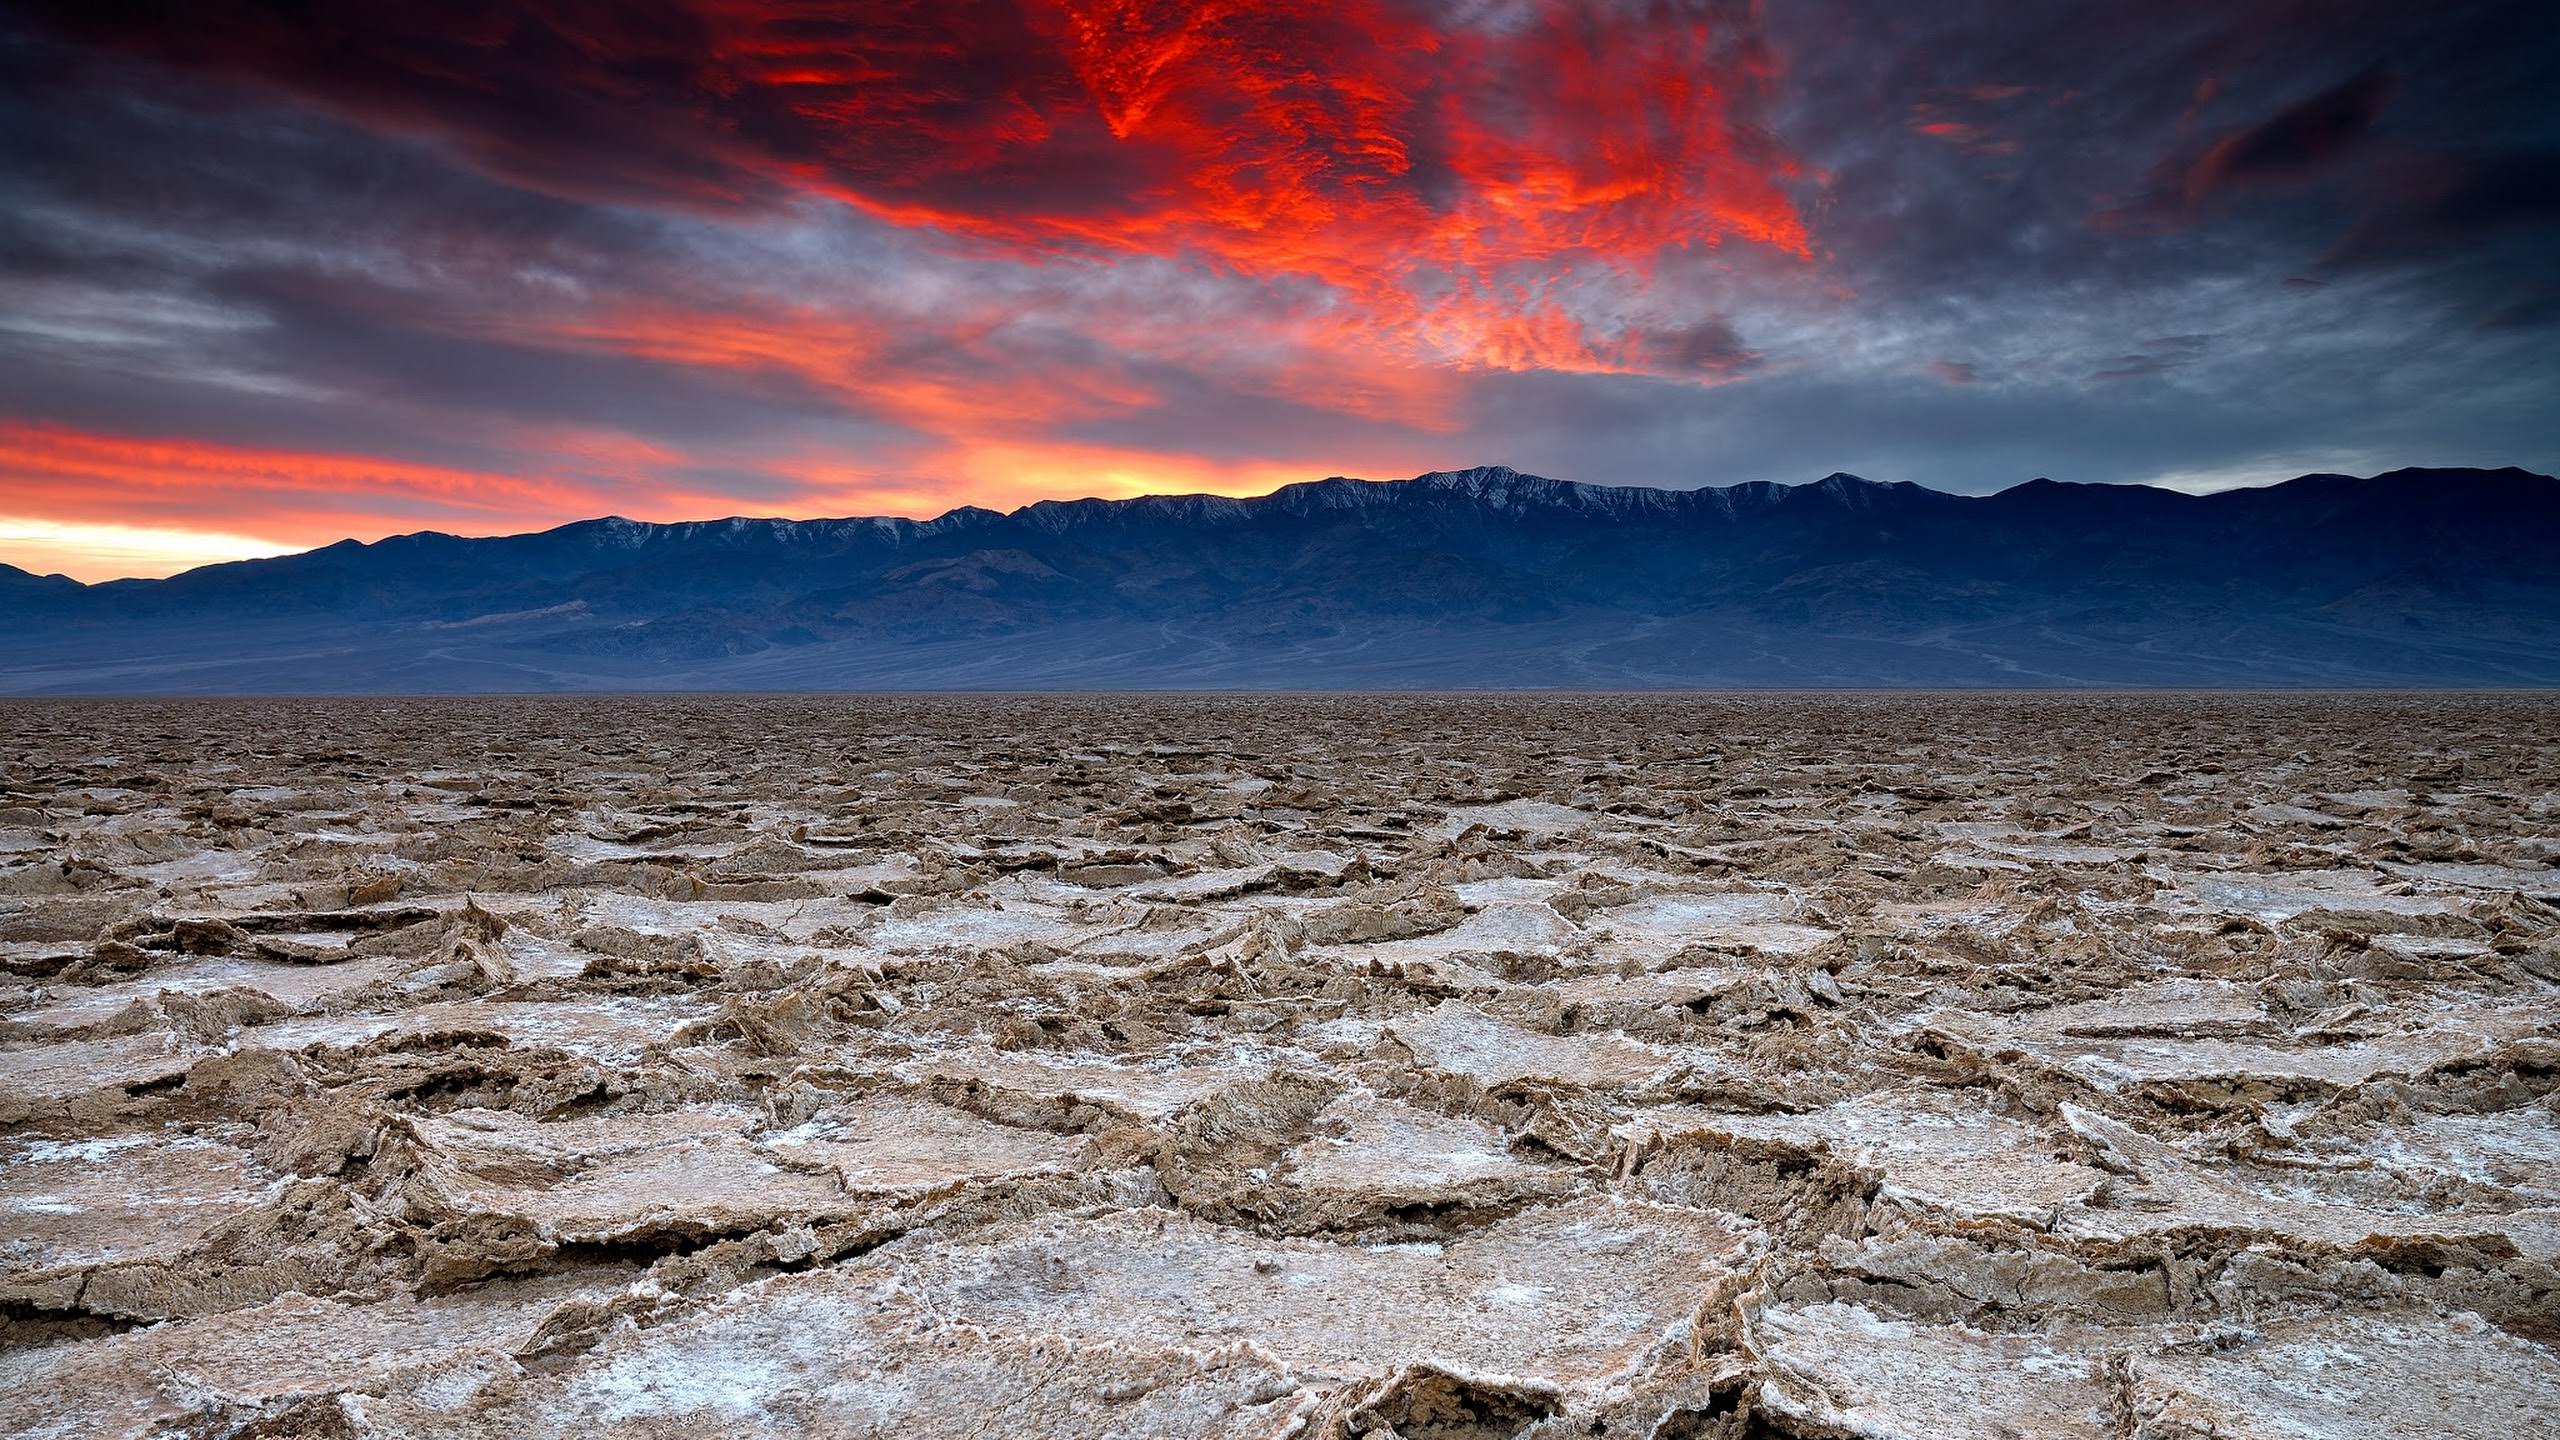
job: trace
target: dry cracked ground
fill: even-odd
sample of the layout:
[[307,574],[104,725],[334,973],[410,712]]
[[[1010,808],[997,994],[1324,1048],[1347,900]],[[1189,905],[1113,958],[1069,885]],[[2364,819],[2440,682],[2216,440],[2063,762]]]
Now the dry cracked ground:
[[0,1319],[0,1431],[19,1436],[1774,1437],[2521,1437],[2560,1430],[2560,699],[2521,697],[1280,697],[25,702],[0,708]]

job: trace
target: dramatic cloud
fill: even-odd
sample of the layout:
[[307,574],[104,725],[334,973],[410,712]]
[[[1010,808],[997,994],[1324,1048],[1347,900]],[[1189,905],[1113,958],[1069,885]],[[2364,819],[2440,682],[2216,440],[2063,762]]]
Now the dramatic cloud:
[[[1972,490],[2036,475],[2182,482],[2305,459],[2554,461],[2556,124],[2543,82],[2560,49],[2544,6],[2259,0],[2168,7],[1824,4],[1760,10],[1745,0],[881,0],[576,0],[323,7],[220,0],[185,7],[97,0],[20,7],[0,46],[0,534],[89,575],[187,555],[168,535],[205,534],[202,556],[425,526],[491,532],[587,516],[903,511],[1166,488],[1253,491],[1294,479],[1500,461],[1581,478],[1676,484],[1805,477],[1844,467]],[[94,526],[163,536],[111,551]]]
[[1775,65],[1747,8],[1708,0],[1482,8],[1464,19],[1400,0],[962,0],[823,5],[786,0],[351,7],[309,15],[217,0],[199,7],[78,5],[63,17],[75,35],[198,71],[267,82],[300,100],[386,132],[437,138],[491,175],[560,197],[734,213],[800,191],[1028,257],[1071,252],[1192,258],[1250,276],[1306,278],[1339,296],[1346,337],[1401,347],[1429,360],[1503,368],[1634,369],[1659,347],[1636,322],[1584,314],[1572,287],[1641,279],[1664,250],[1748,242],[1809,259],[1807,232],[1786,187],[1798,167],[1755,122]]
[[2262,122],[2229,135],[2207,151],[2187,174],[2185,188],[2188,201],[2196,204],[2218,189],[2306,172],[2337,156],[2370,131],[2390,90],[2389,79],[2378,63],[2334,87],[2288,107]]

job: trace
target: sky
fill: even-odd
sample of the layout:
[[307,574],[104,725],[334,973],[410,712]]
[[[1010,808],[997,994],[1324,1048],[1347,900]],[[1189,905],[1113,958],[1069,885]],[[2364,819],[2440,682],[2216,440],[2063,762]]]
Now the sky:
[[0,562],[93,580],[422,529],[505,534],[591,517],[912,514],[1085,495],[1252,493],[1333,473],[1385,478],[1493,462],[1564,479],[1682,487],[1851,473],[1979,494],[2037,477],[2206,489],[2415,464],[2560,465],[2560,5],[2456,0],[2038,0],[870,0],[538,0],[535,4],[0,1]]

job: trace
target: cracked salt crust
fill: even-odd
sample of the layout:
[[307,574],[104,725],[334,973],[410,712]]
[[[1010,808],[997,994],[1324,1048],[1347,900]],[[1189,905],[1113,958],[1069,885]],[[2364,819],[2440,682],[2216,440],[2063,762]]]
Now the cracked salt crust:
[[2535,697],[988,697],[25,704],[0,710],[1,1433],[398,1435],[1419,1436],[2504,1436],[2554,1428],[2550,1266],[2560,1262],[2558,711]]

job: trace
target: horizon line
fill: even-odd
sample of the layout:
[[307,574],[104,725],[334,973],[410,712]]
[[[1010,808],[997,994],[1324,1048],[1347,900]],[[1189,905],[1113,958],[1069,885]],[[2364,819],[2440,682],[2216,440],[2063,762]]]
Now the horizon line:
[[1840,469],[1806,481],[1749,480],[1681,486],[1578,480],[1542,475],[1497,462],[1386,479],[1341,475],[1287,482],[1256,494],[1235,495],[1209,491],[1148,491],[1126,496],[1043,497],[1004,511],[964,502],[929,516],[886,514],[802,516],[740,513],[664,521],[642,520],[614,513],[581,517],[536,529],[470,533],[432,529],[387,532],[369,541],[350,535],[316,545],[222,558],[159,575],[125,575],[86,582],[60,572],[37,572],[0,561],[0,568],[39,580],[55,580],[89,589],[126,584],[153,584],[209,570],[304,556],[351,545],[366,549],[402,539],[499,540],[529,538],[609,522],[660,529],[745,522],[784,524],[840,524],[900,522],[928,526],[970,511],[1009,519],[1046,508],[1092,505],[1118,506],[1153,500],[1221,500],[1238,503],[1266,500],[1292,490],[1337,483],[1377,486],[1411,485],[1432,480],[1499,472],[1521,479],[1591,490],[1692,494],[1770,486],[1793,491],[1845,479],[1880,488],[1908,488],[1963,501],[1990,500],[2038,484],[2080,489],[2149,490],[2193,500],[2276,489],[2307,480],[2329,478],[2371,481],[2415,471],[2515,472],[2531,478],[2559,480],[2555,475],[2514,464],[2498,466],[2398,466],[2364,475],[2314,470],[2277,480],[2194,490],[2147,481],[2069,481],[2039,475],[1979,494],[1948,491],[1913,480],[1878,480]]

